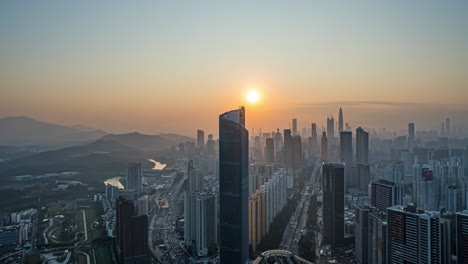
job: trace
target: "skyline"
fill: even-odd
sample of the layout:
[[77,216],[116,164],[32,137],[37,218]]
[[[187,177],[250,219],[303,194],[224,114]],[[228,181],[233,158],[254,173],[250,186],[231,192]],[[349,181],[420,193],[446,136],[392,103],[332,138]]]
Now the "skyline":
[[[454,124],[461,123],[468,111],[465,101],[468,96],[468,78],[465,73],[468,68],[468,37],[463,26],[468,23],[468,4],[462,1],[439,3],[432,1],[373,3],[367,1],[342,4],[297,1],[293,3],[269,2],[214,2],[178,4],[146,1],[133,5],[124,2],[102,3],[89,2],[68,3],[26,1],[0,3],[0,32],[5,38],[0,49],[0,90],[0,117],[23,115],[47,122],[69,125],[78,124],[99,128],[114,133],[137,131],[144,133],[174,132],[191,135],[201,126],[212,132],[216,130],[217,113],[245,104],[248,114],[247,128],[281,129],[288,127],[291,118],[298,118],[300,128],[315,121],[322,128],[325,118],[331,114],[337,119],[339,107],[343,107],[345,120],[354,126],[402,129],[410,122],[416,123],[416,129],[438,129],[445,117],[450,117]],[[250,104],[244,98],[249,89],[257,89],[262,97],[257,104]]]

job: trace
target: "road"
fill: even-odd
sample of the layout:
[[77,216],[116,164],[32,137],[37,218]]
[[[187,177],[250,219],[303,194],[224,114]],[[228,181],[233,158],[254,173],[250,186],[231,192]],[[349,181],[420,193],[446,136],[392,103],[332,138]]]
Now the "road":
[[[175,225],[177,220],[183,213],[183,200],[181,194],[181,190],[184,183],[187,179],[187,175],[183,175],[185,176],[171,188],[171,192],[169,194],[169,212],[165,215],[158,214],[156,208],[153,209],[150,225],[150,231],[148,237],[151,251],[158,261],[162,263],[190,263],[188,256],[180,244],[180,242],[177,238],[175,231]],[[167,247],[167,251],[163,251],[159,250],[158,245],[154,242],[162,238]],[[163,228],[157,228],[156,223],[157,219],[162,217],[166,220],[164,220]]]
[[[318,178],[318,174],[321,168],[321,161],[319,160],[315,163],[314,169],[309,178],[307,182],[301,191],[302,197],[298,204],[294,213],[291,217],[288,225],[284,233],[281,245],[281,249],[285,249],[290,251],[297,255],[298,252],[298,243],[301,237],[306,230],[306,226],[308,215],[308,211],[310,199],[317,189],[313,187],[317,185]],[[310,189],[309,186],[313,186]]]

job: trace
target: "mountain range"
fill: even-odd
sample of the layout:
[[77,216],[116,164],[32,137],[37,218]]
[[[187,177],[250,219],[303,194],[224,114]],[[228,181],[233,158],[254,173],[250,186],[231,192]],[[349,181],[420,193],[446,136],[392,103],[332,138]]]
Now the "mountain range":
[[107,134],[106,132],[98,129],[89,128],[81,125],[70,126],[66,126],[43,122],[22,116],[18,116],[16,117],[8,117],[0,119],[0,145],[17,146],[37,145],[44,146],[60,146],[71,145],[96,140]]
[[[123,169],[125,164],[129,162],[142,162],[156,153],[164,153],[170,146],[187,141],[195,141],[192,138],[176,134],[143,135],[137,132],[125,134],[107,134],[103,131],[82,126],[64,126],[40,122],[26,117],[13,117],[0,119],[0,176],[28,174],[36,175],[43,173],[71,171],[109,171],[117,168]],[[42,149],[23,147],[29,145],[42,145],[46,145],[51,147]]]

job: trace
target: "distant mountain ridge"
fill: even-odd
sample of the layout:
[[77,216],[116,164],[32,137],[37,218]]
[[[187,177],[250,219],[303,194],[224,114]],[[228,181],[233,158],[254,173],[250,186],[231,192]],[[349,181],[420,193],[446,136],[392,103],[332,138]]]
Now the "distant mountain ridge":
[[128,162],[144,159],[148,154],[140,150],[134,149],[114,141],[98,140],[84,145],[68,147],[60,149],[41,152],[7,162],[4,167],[0,167],[0,175],[10,175],[33,174],[67,171],[97,170],[104,167],[111,168],[114,166],[122,166]]
[[52,146],[48,149],[54,149],[85,144],[101,139],[105,141],[114,141],[121,144],[135,149],[148,151],[165,149],[175,144],[188,141],[194,141],[194,139],[186,136],[170,133],[163,133],[156,135],[147,135],[136,132],[123,134],[109,134],[102,130],[79,125],[66,126],[38,121],[28,117],[20,116],[12,117],[0,118],[0,146],[29,146],[33,145],[44,146]]
[[177,144],[181,142],[194,141],[194,139],[192,138],[176,134],[169,134],[149,135],[141,134],[137,132],[125,134],[108,134],[101,138],[103,140],[108,140],[117,142],[121,144],[129,147],[146,151],[150,151],[167,149],[172,145]]
[[0,145],[24,146],[29,145],[38,145],[57,146],[72,145],[96,140],[107,134],[105,131],[99,129],[89,128],[81,125],[67,126],[38,121],[28,117],[20,116],[13,117],[0,118]]

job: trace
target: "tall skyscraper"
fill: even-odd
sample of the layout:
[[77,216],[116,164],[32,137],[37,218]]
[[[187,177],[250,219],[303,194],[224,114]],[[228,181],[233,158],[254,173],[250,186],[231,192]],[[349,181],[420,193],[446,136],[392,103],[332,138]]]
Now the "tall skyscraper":
[[340,106],[339,113],[339,132],[343,132],[344,131],[344,127],[343,112],[341,107]]
[[205,142],[204,137],[204,131],[202,130],[197,130],[197,147],[204,147]]
[[352,145],[352,132],[348,131],[343,131],[341,132],[340,133],[340,161],[345,164],[345,184],[346,188],[350,187],[351,185],[352,163],[353,158]]
[[315,147],[316,145],[317,147],[318,141],[317,127],[316,123],[312,123],[311,128],[312,145]]
[[274,139],[272,138],[266,138],[265,151],[265,161],[268,163],[274,163],[275,161],[275,152],[274,147],[275,149],[274,143]]
[[446,118],[445,123],[445,133],[446,137],[450,137],[451,135],[450,120],[450,118]]
[[323,177],[323,204],[322,202],[323,210],[323,238],[324,244],[330,244],[333,252],[337,248],[343,245],[344,239],[344,196],[345,192],[344,187],[344,168],[343,164],[335,163],[323,163],[322,167]]
[[300,135],[296,135],[292,137],[292,152],[291,150],[292,156],[292,168],[297,169],[301,168],[302,166],[302,148],[301,137]]
[[211,138],[210,140],[210,137],[207,141],[207,145],[206,143],[207,149],[207,154],[213,157],[216,156],[216,141]]
[[391,207],[397,205],[403,205],[403,201],[404,191],[403,185],[383,180],[379,180],[379,181],[371,183],[371,188],[370,197],[371,205],[379,210],[386,210],[386,208]]
[[415,127],[414,123],[408,123],[408,139],[407,146],[408,150],[412,151],[414,147],[415,137]]
[[368,132],[364,131],[360,126],[356,130],[356,163],[363,164],[369,164],[369,137]]
[[387,241],[388,255],[388,263],[441,263],[441,247],[439,217],[439,212],[417,210],[414,205],[409,205],[405,207],[401,206],[395,206],[387,209],[388,229],[387,233],[388,235]]
[[248,206],[249,192],[248,188],[249,178],[249,144],[248,142],[249,134],[245,126],[245,107],[239,109],[230,111],[219,115],[219,154],[220,172],[219,187],[220,215],[219,219],[220,223],[220,263],[225,264],[245,264],[248,259],[249,246],[248,227]]
[[445,129],[445,124],[443,121],[441,124],[441,137],[445,137],[446,136]]
[[133,202],[122,197],[118,197],[116,204],[116,234],[117,252],[118,264],[136,263],[143,263],[141,264],[149,263],[148,232],[148,217],[145,215],[136,216],[136,211]]
[[352,165],[351,164],[353,158],[352,145],[352,132],[348,131],[344,131],[346,132],[340,132],[340,161],[346,164]]
[[326,132],[324,132],[322,133],[321,142],[321,160],[323,161],[327,161],[328,159],[328,141],[327,137]]
[[285,129],[283,134],[284,140],[284,161],[286,168],[292,168],[293,163],[292,148],[292,141],[291,130],[287,129]]
[[140,163],[129,163],[127,164],[126,177],[126,189],[131,189],[136,191],[138,195],[141,193],[142,172],[142,167]]
[[297,119],[292,119],[292,134],[293,136],[298,134],[297,127]]
[[277,129],[277,130],[274,134],[274,140],[275,154],[280,152],[282,147],[283,147],[283,142],[281,132],[280,134],[279,129]]
[[368,186],[370,182],[371,178],[370,171],[370,165],[368,165],[357,163],[353,163],[351,170],[351,179],[349,182],[349,187],[354,188],[356,188],[362,191],[368,191]]
[[334,141],[333,140],[335,136],[334,131],[334,122],[335,122],[333,117],[332,116],[328,118],[327,119],[327,136],[330,141]]

